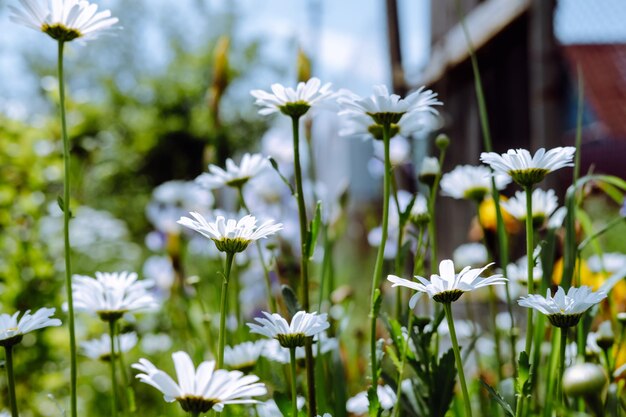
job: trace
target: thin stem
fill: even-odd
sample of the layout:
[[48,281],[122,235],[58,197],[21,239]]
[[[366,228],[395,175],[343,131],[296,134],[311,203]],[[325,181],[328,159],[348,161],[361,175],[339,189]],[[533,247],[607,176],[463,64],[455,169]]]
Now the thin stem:
[[226,308],[230,274],[235,253],[227,252],[225,266],[225,270],[222,285],[220,307],[220,324],[218,340],[218,355],[216,368],[221,369],[223,365],[223,361],[225,341],[225,327],[227,311]]
[[294,347],[289,348],[290,352],[291,385],[292,397],[292,416],[296,417],[298,415],[297,398],[297,392],[296,383],[297,385],[296,376],[296,348]]
[[564,406],[563,400],[562,385],[562,381],[563,375],[565,368],[565,353],[567,342],[567,328],[560,328],[560,336],[559,359],[559,365],[556,377],[557,378],[556,395],[556,400]]
[[[534,294],[534,281],[533,272],[534,268],[533,255],[533,244],[534,240],[532,206],[532,186],[525,186],[526,198],[526,242],[527,262],[528,294]],[[531,352],[533,335],[533,309],[529,307],[527,315],[527,328],[525,348],[526,353],[530,356]]]
[[198,417],[200,416],[200,412],[191,411],[190,414],[191,417]]
[[116,417],[118,412],[118,400],[117,396],[118,394],[116,373],[115,356],[115,344],[116,324],[116,320],[109,320],[110,344],[110,356],[111,378],[112,389],[111,404],[111,416]]
[[[268,306],[271,313],[277,312],[276,302],[273,296],[271,280],[268,267],[265,261],[263,254],[261,242],[258,240],[255,241],[260,262],[263,269],[267,292],[268,292]],[[242,187],[237,187],[238,192],[241,206],[248,214],[252,214],[246,203],[244,198],[243,191]]]
[[[402,260],[402,245],[404,238],[404,224],[400,224],[399,220],[398,228],[398,232],[396,244],[396,254],[394,262],[394,270],[396,275],[401,276],[403,267]],[[397,181],[396,183],[395,175],[391,175],[391,180],[394,202],[395,200],[398,219],[402,219],[402,210],[399,203]],[[402,314],[403,307],[402,296],[402,290],[399,285],[396,289],[396,294],[395,317],[399,320]]]
[[[430,190],[430,193],[428,201],[429,223],[428,222],[429,239],[431,251],[431,258],[430,262],[431,272],[435,269],[438,264],[437,253],[436,224],[435,206],[436,200],[437,192],[442,174],[441,169],[437,174]],[[445,148],[441,150],[439,158],[439,166],[443,168],[443,163],[445,158],[446,150]]]
[[375,308],[375,304],[376,296],[380,283],[384,259],[384,252],[388,234],[388,229],[389,209],[391,168],[390,159],[390,124],[387,123],[382,126],[383,130],[384,156],[383,204],[381,239],[377,254],[372,281],[371,304],[370,316],[371,324],[370,342],[371,358],[371,368],[372,384],[376,384],[377,367],[376,354],[376,334],[377,312]]
[[468,393],[461,356],[453,320],[452,313],[451,302],[443,303],[443,305],[450,333],[456,363],[465,406],[465,417],[472,417],[472,412],[470,398]]
[[68,301],[68,312],[69,318],[68,322],[70,339],[70,408],[72,417],[77,417],[77,399],[76,395],[77,377],[77,359],[73,300],[72,287],[70,251],[71,250],[69,232],[70,210],[70,147],[67,129],[65,106],[65,93],[63,63],[63,59],[64,41],[58,41],[58,73],[61,121],[62,128],[64,171],[64,195],[63,199],[64,229],[64,247],[65,267],[66,289]]
[[5,346],[5,360],[6,364],[5,365],[7,373],[7,378],[9,394],[9,401],[11,413],[11,417],[19,417],[17,407],[14,372],[13,365],[13,347],[13,345]]
[[402,353],[398,375],[396,383],[397,385],[396,398],[397,398],[395,406],[393,412],[393,417],[399,417],[400,413],[401,406],[402,384],[401,384],[403,377],[406,358],[411,339],[411,335],[415,314],[411,311],[409,311],[409,320],[407,326],[407,339],[404,344]]
[[[292,116],[292,122],[294,157],[294,168],[296,191],[300,226],[301,248],[301,295],[304,310],[308,312],[310,308],[309,293],[309,286],[307,237],[308,233],[306,208],[303,187],[302,172],[300,160],[299,141],[299,116]],[[305,347],[305,357],[307,376],[307,389],[309,415],[314,416],[317,414],[316,409],[314,363],[311,341],[307,340]]]

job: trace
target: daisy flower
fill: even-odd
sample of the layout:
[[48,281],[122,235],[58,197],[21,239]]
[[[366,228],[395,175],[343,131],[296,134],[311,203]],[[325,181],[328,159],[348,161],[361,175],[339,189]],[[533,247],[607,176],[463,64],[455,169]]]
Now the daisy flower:
[[438,158],[434,157],[425,157],[422,161],[418,176],[419,181],[427,185],[432,187],[436,178],[440,174],[441,170]]
[[416,225],[421,226],[429,222],[430,218],[428,211],[427,202],[426,198],[422,195],[418,194],[411,209],[410,216],[410,221]]
[[520,306],[535,309],[546,315],[550,321],[554,326],[563,328],[575,326],[579,321],[583,314],[591,307],[597,304],[608,296],[603,291],[593,292],[591,288],[586,286],[576,287],[571,287],[566,294],[563,288],[559,286],[556,294],[552,297],[550,289],[548,289],[545,298],[539,295],[533,294],[521,298],[517,301]]
[[21,312],[17,312],[12,315],[6,314],[0,314],[0,346],[6,347],[15,345],[22,340],[23,335],[32,331],[51,326],[60,326],[61,322],[59,319],[50,317],[55,313],[55,308],[42,308],[31,315],[28,309],[18,321],[18,318]]
[[322,86],[320,79],[313,77],[306,82],[299,82],[295,90],[290,87],[287,88],[280,84],[276,83],[271,86],[272,93],[261,90],[251,90],[251,95],[256,98],[255,104],[261,107],[258,114],[265,115],[280,112],[288,116],[295,117],[299,117],[305,114],[310,108],[319,106],[332,97],[331,84],[328,83]]
[[457,267],[476,266],[485,264],[488,260],[488,252],[486,247],[480,243],[467,243],[461,245],[454,250],[453,255],[453,262]]
[[125,272],[96,272],[94,277],[78,275],[73,276],[73,288],[74,306],[77,311],[84,311],[98,314],[103,321],[113,321],[119,319],[126,313],[153,309],[158,307],[156,300],[147,290],[155,284],[150,280],[138,281],[138,274]]
[[[369,402],[367,392],[363,391],[348,399],[346,403],[346,409],[347,411],[356,415],[364,415],[368,412],[369,406]],[[380,405],[383,410],[391,410],[397,401],[396,392],[388,385],[377,385],[377,395]]]
[[263,335],[273,339],[277,339],[283,347],[291,348],[304,346],[306,337],[312,337],[330,327],[326,313],[318,315],[317,312],[309,313],[302,311],[298,311],[292,318],[290,323],[277,313],[261,312],[265,317],[256,317],[255,320],[260,324],[252,323],[247,323],[251,333],[255,333]]
[[382,85],[373,86],[374,94],[369,97],[363,98],[353,93],[345,94],[337,100],[343,110],[338,114],[348,116],[349,118],[358,117],[354,115],[367,115],[377,124],[381,126],[388,125],[391,127],[405,123],[416,123],[409,120],[420,116],[420,113],[426,112],[434,114],[438,113],[434,106],[443,104],[436,99],[437,94],[422,87],[410,94],[404,99],[395,94],[390,94],[386,86]]
[[[95,360],[109,361],[111,358],[110,337],[107,333],[98,338],[85,341],[80,344],[84,355]],[[136,345],[138,340],[136,332],[129,332],[116,336],[116,340],[115,347],[116,353],[121,352],[128,352]]]
[[283,228],[281,223],[275,224],[273,220],[269,220],[257,227],[257,221],[255,217],[251,215],[247,215],[239,220],[231,219],[226,220],[224,216],[217,216],[216,221],[210,224],[201,214],[192,211],[190,214],[195,220],[185,217],[181,218],[178,223],[193,230],[214,241],[218,250],[229,253],[236,253],[244,251],[251,242],[264,238],[275,233]]
[[238,188],[243,186],[249,180],[261,172],[269,166],[268,159],[260,154],[253,154],[245,153],[242,158],[238,167],[230,157],[226,161],[226,170],[212,164],[208,166],[209,173],[204,173],[197,177],[195,181],[204,188],[211,189],[215,189],[227,186]]
[[259,377],[252,375],[245,376],[241,371],[229,371],[221,369],[215,370],[215,361],[203,361],[196,370],[190,356],[185,352],[179,351],[172,354],[172,357],[176,371],[178,383],[173,380],[168,374],[157,368],[148,360],[143,358],[131,366],[141,372],[136,377],[141,381],[156,388],[163,393],[165,401],[170,402],[178,401],[185,412],[196,413],[205,413],[212,409],[222,412],[224,405],[232,404],[244,404],[259,403],[253,397],[265,395],[267,390],[264,384],[259,382]]
[[528,150],[524,149],[509,150],[504,154],[500,154],[492,152],[483,152],[480,157],[482,162],[489,165],[497,173],[506,174],[510,176],[515,182],[524,187],[531,186],[542,181],[547,174],[558,169],[569,166],[573,166],[573,159],[575,151],[575,147],[558,147],[547,151],[543,148],[539,149],[532,157]]
[[[339,136],[353,136],[360,137],[364,139],[372,139],[379,141],[383,141],[383,133],[381,125],[377,124],[367,113],[354,113],[347,114],[345,127],[339,131]],[[432,114],[422,112],[413,117],[403,118],[397,123],[390,125],[390,139],[396,137],[403,137],[407,138],[416,132],[424,129],[431,122]]]
[[253,342],[249,341],[241,343],[235,346],[226,346],[224,353],[224,364],[231,369],[246,371],[244,370],[250,370],[254,367],[265,348],[266,344],[265,339]]
[[[452,260],[444,260],[440,262],[439,269],[440,275],[432,274],[430,281],[420,276],[415,276],[419,282],[418,283],[398,277],[394,275],[390,275],[386,278],[391,282],[393,287],[402,286],[426,293],[436,302],[447,303],[458,300],[464,292],[468,292],[485,286],[506,284],[504,283],[508,280],[498,273],[487,278],[480,279],[480,274],[494,263],[491,263],[480,269],[472,269],[469,266],[462,269],[459,274],[455,274],[455,268]],[[417,293],[410,299],[409,304],[410,308],[414,308],[420,293]]]
[[98,12],[98,6],[85,0],[20,0],[21,7],[8,6],[12,12],[10,19],[14,22],[45,33],[54,39],[64,43],[79,38],[86,40],[93,39],[118,22],[117,18],[111,17],[111,12],[107,10]]
[[[467,199],[481,202],[487,194],[491,193],[492,189],[491,178],[492,174],[490,169],[484,166],[461,165],[456,167],[451,172],[443,174],[440,184],[442,191],[442,195],[458,199]],[[501,175],[495,175],[496,189],[502,190],[509,184],[511,180],[509,176]]]
[[[540,189],[535,189],[532,194],[532,217],[534,225],[543,225],[546,219],[549,218],[558,206],[558,200],[556,196],[555,191],[551,189],[546,192]],[[517,191],[515,196],[501,203],[502,207],[510,214],[519,220],[524,221],[527,216],[527,200],[525,191]]]

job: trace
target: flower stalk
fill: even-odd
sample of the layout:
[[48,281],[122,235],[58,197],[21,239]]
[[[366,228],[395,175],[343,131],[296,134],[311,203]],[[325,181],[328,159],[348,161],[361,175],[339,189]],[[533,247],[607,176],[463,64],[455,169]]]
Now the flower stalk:
[[[527,263],[528,291],[529,295],[534,294],[534,278],[533,274],[534,270],[533,252],[534,236],[533,224],[532,205],[532,186],[525,186],[526,198],[526,241]],[[525,348],[526,353],[530,356],[531,352],[533,336],[534,335],[533,326],[533,309],[528,309],[527,318],[527,326]]]
[[221,369],[223,365],[225,343],[226,319],[227,312],[226,308],[228,296],[228,288],[231,270],[235,253],[233,252],[227,252],[226,257],[224,274],[222,284],[220,306],[220,323],[218,341],[218,354],[216,366],[217,369]]
[[69,231],[70,211],[70,147],[67,129],[65,101],[64,69],[63,65],[64,41],[58,40],[58,82],[63,146],[64,176],[63,215],[64,223],[64,243],[65,275],[69,321],[68,319],[70,342],[70,409],[71,417],[77,417],[77,399],[76,395],[77,377],[77,359],[74,314],[73,296],[72,292],[71,251]]
[[[294,151],[294,169],[296,190],[299,218],[301,242],[301,263],[300,267],[301,281],[301,297],[304,310],[308,312],[310,308],[309,291],[308,256],[307,239],[307,216],[303,188],[302,171],[300,159],[299,132],[299,122],[301,115],[295,114],[291,116],[292,122],[293,143]],[[314,361],[311,341],[307,340],[305,346],[305,357],[307,376],[309,415],[316,416],[315,376],[314,375]]]
[[465,411],[465,417],[472,417],[471,403],[467,387],[463,368],[463,364],[456,334],[452,313],[451,302],[443,303],[444,310],[448,324],[455,359],[464,401]]
[[371,303],[370,317],[371,321],[370,346],[371,359],[372,384],[376,384],[375,378],[376,378],[378,366],[376,360],[376,332],[377,314],[375,306],[376,296],[380,283],[384,258],[384,252],[388,234],[389,210],[389,205],[391,182],[390,146],[391,132],[391,124],[389,122],[382,124],[384,151],[384,170],[382,228],[381,241],[378,249],[372,282]]
[[111,406],[111,417],[117,417],[118,413],[118,392],[116,372],[115,357],[115,351],[116,319],[111,319],[113,320],[109,320],[110,346],[110,356],[111,380],[112,387]]
[[298,416],[297,397],[297,390],[296,386],[297,382],[296,377],[296,347],[289,347],[290,355],[290,371],[291,383],[292,405],[292,416]]
[[5,364],[7,375],[7,382],[9,394],[9,402],[11,413],[11,417],[19,417],[17,407],[17,403],[15,386],[15,382],[13,362],[13,345],[10,344],[5,346]]

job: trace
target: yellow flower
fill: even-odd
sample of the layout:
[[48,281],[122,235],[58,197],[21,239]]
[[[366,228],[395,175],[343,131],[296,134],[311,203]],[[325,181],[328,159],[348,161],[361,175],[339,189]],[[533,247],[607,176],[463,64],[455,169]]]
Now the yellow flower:
[[[482,201],[479,207],[479,214],[482,227],[487,230],[493,231],[497,231],[497,219],[494,201],[490,196]],[[513,234],[517,233],[520,229],[520,223],[501,206],[501,209],[506,229],[508,233]],[[506,197],[500,195],[500,202],[507,201]]]
[[[591,287],[595,292],[599,288],[602,282],[597,279],[596,275],[589,268],[585,260],[583,260],[580,269],[577,262],[575,267],[572,285],[578,286],[585,285]],[[560,285],[563,272],[563,266],[564,262],[562,257],[554,263],[553,270],[553,276],[552,274],[553,281],[556,285]],[[579,281],[579,269],[581,277]]]

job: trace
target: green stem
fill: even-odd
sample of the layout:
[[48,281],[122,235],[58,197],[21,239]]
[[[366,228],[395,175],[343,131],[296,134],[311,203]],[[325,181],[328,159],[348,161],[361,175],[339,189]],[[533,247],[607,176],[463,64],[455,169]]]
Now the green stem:
[[453,320],[451,302],[443,303],[443,305],[450,333],[458,374],[464,400],[465,410],[465,417],[472,417],[472,412],[470,399],[466,383],[461,356]]
[[[398,232],[396,244],[396,254],[394,262],[394,273],[400,277],[402,274],[403,261],[402,254],[402,245],[404,238],[404,225],[399,219]],[[397,183],[394,175],[391,175],[391,181],[394,200],[396,204],[398,219],[402,218],[402,210],[399,203],[397,188]],[[395,307],[396,309],[395,314],[397,319],[400,320],[403,308],[402,295],[402,290],[399,285],[396,289],[396,303]]]
[[391,175],[390,152],[390,131],[391,127],[389,123],[382,125],[383,133],[384,155],[383,205],[381,240],[378,249],[372,282],[370,321],[371,319],[370,332],[371,373],[373,386],[377,383],[376,378],[377,373],[376,348],[376,334],[377,312],[375,307],[376,295],[379,289],[384,259],[384,252],[388,234],[389,207]]
[[298,413],[297,400],[297,390],[296,385],[297,387],[296,372],[296,347],[289,347],[290,353],[291,384],[292,402],[292,416],[297,417]]
[[[276,302],[273,296],[271,280],[269,273],[269,269],[265,261],[263,254],[261,242],[258,240],[255,241],[260,262],[264,272],[264,276],[268,295],[268,305],[271,313],[277,312]],[[246,203],[244,197],[242,187],[237,187],[238,192],[241,206],[248,214],[252,214]]]
[[[526,241],[527,263],[528,291],[529,295],[534,294],[534,281],[533,272],[534,268],[533,255],[533,244],[534,240],[532,206],[532,186],[525,186],[526,198]],[[525,349],[530,358],[532,346],[533,333],[533,309],[528,307],[527,318],[527,325]]]
[[[554,397],[554,393],[555,387],[558,362],[559,359],[557,355],[560,347],[556,345],[560,342],[555,336],[552,339],[548,365],[546,396],[545,404],[543,410],[543,417],[552,417],[553,413]],[[552,327],[553,331],[556,328]]]
[[216,368],[221,369],[223,365],[223,361],[226,329],[225,328],[227,312],[226,306],[227,302],[229,279],[235,253],[227,252],[226,256],[225,269],[222,285],[220,307],[220,324],[218,340],[218,355]]
[[111,416],[116,417],[118,412],[118,400],[117,396],[118,394],[116,373],[115,356],[115,344],[116,324],[116,320],[109,320],[110,344],[110,357],[111,379],[112,388],[111,405]]
[[402,384],[401,384],[404,372],[405,363],[409,345],[410,345],[413,322],[415,315],[411,310],[409,313],[409,320],[407,326],[407,339],[404,344],[403,349],[401,356],[400,366],[396,383],[397,384],[396,399],[397,397],[396,403],[394,407],[393,414],[394,417],[399,417],[401,406]]
[[[308,312],[310,308],[309,293],[308,254],[307,241],[308,230],[307,227],[307,215],[303,187],[302,172],[300,160],[299,139],[299,116],[292,116],[292,123],[293,142],[294,152],[294,168],[296,191],[300,226],[301,248],[301,295],[304,310]],[[309,416],[316,416],[317,412],[315,389],[314,360],[311,341],[307,340],[305,347],[305,357],[307,376],[307,393]]]
[[[442,174],[441,169],[435,177],[433,184],[431,187],[428,201],[429,223],[428,222],[429,239],[431,251],[431,260],[430,264],[431,268],[431,272],[434,272],[438,265],[437,252],[436,225],[435,207],[437,192]],[[442,169],[446,153],[446,149],[442,149],[439,156],[439,165]]]
[[556,401],[565,406],[563,397],[562,388],[562,383],[563,375],[565,368],[565,354],[567,342],[567,328],[560,328],[560,336],[559,359],[559,364],[557,373],[556,378],[557,378],[556,393]]
[[[480,71],[474,48],[466,24],[462,9],[460,0],[455,0],[457,12],[466,41],[473,72],[476,96],[485,151],[489,152],[493,151],[492,141],[488,119],[488,115]],[[491,181],[496,214],[498,243],[500,255],[500,264],[503,270],[503,276],[507,278],[506,267],[509,261],[508,250],[508,241],[502,211],[500,206],[499,195],[494,176],[492,176]],[[517,365],[515,339],[514,332],[511,332],[509,340],[512,354],[511,358],[514,371],[514,376],[517,376]],[[513,305],[510,293],[509,281],[505,285],[508,312],[510,317],[512,328],[514,327]]]
[[14,370],[13,363],[13,346],[9,345],[5,347],[5,360],[6,364],[5,364],[7,375],[7,379],[9,394],[9,403],[12,417],[19,417],[17,407],[15,384]]
[[67,129],[65,105],[65,93],[63,63],[63,59],[64,41],[58,41],[58,68],[60,107],[63,145],[64,171],[64,192],[63,203],[64,225],[64,247],[65,267],[66,289],[68,301],[68,305],[70,346],[70,408],[72,417],[77,417],[77,399],[76,395],[77,379],[77,359],[74,314],[70,252],[71,248],[70,243],[69,231],[70,211],[70,147]]
[[193,417],[198,417],[200,416],[200,412],[198,412],[192,411],[191,413],[190,411],[190,416]]
[[116,337],[116,351],[119,362],[120,372],[122,376],[122,383],[126,390],[126,404],[121,404],[123,411],[126,406],[126,410],[131,412],[131,413],[135,411],[134,393],[133,393],[131,384],[130,383],[126,365],[121,347],[120,329],[117,325],[115,330],[118,337]]

